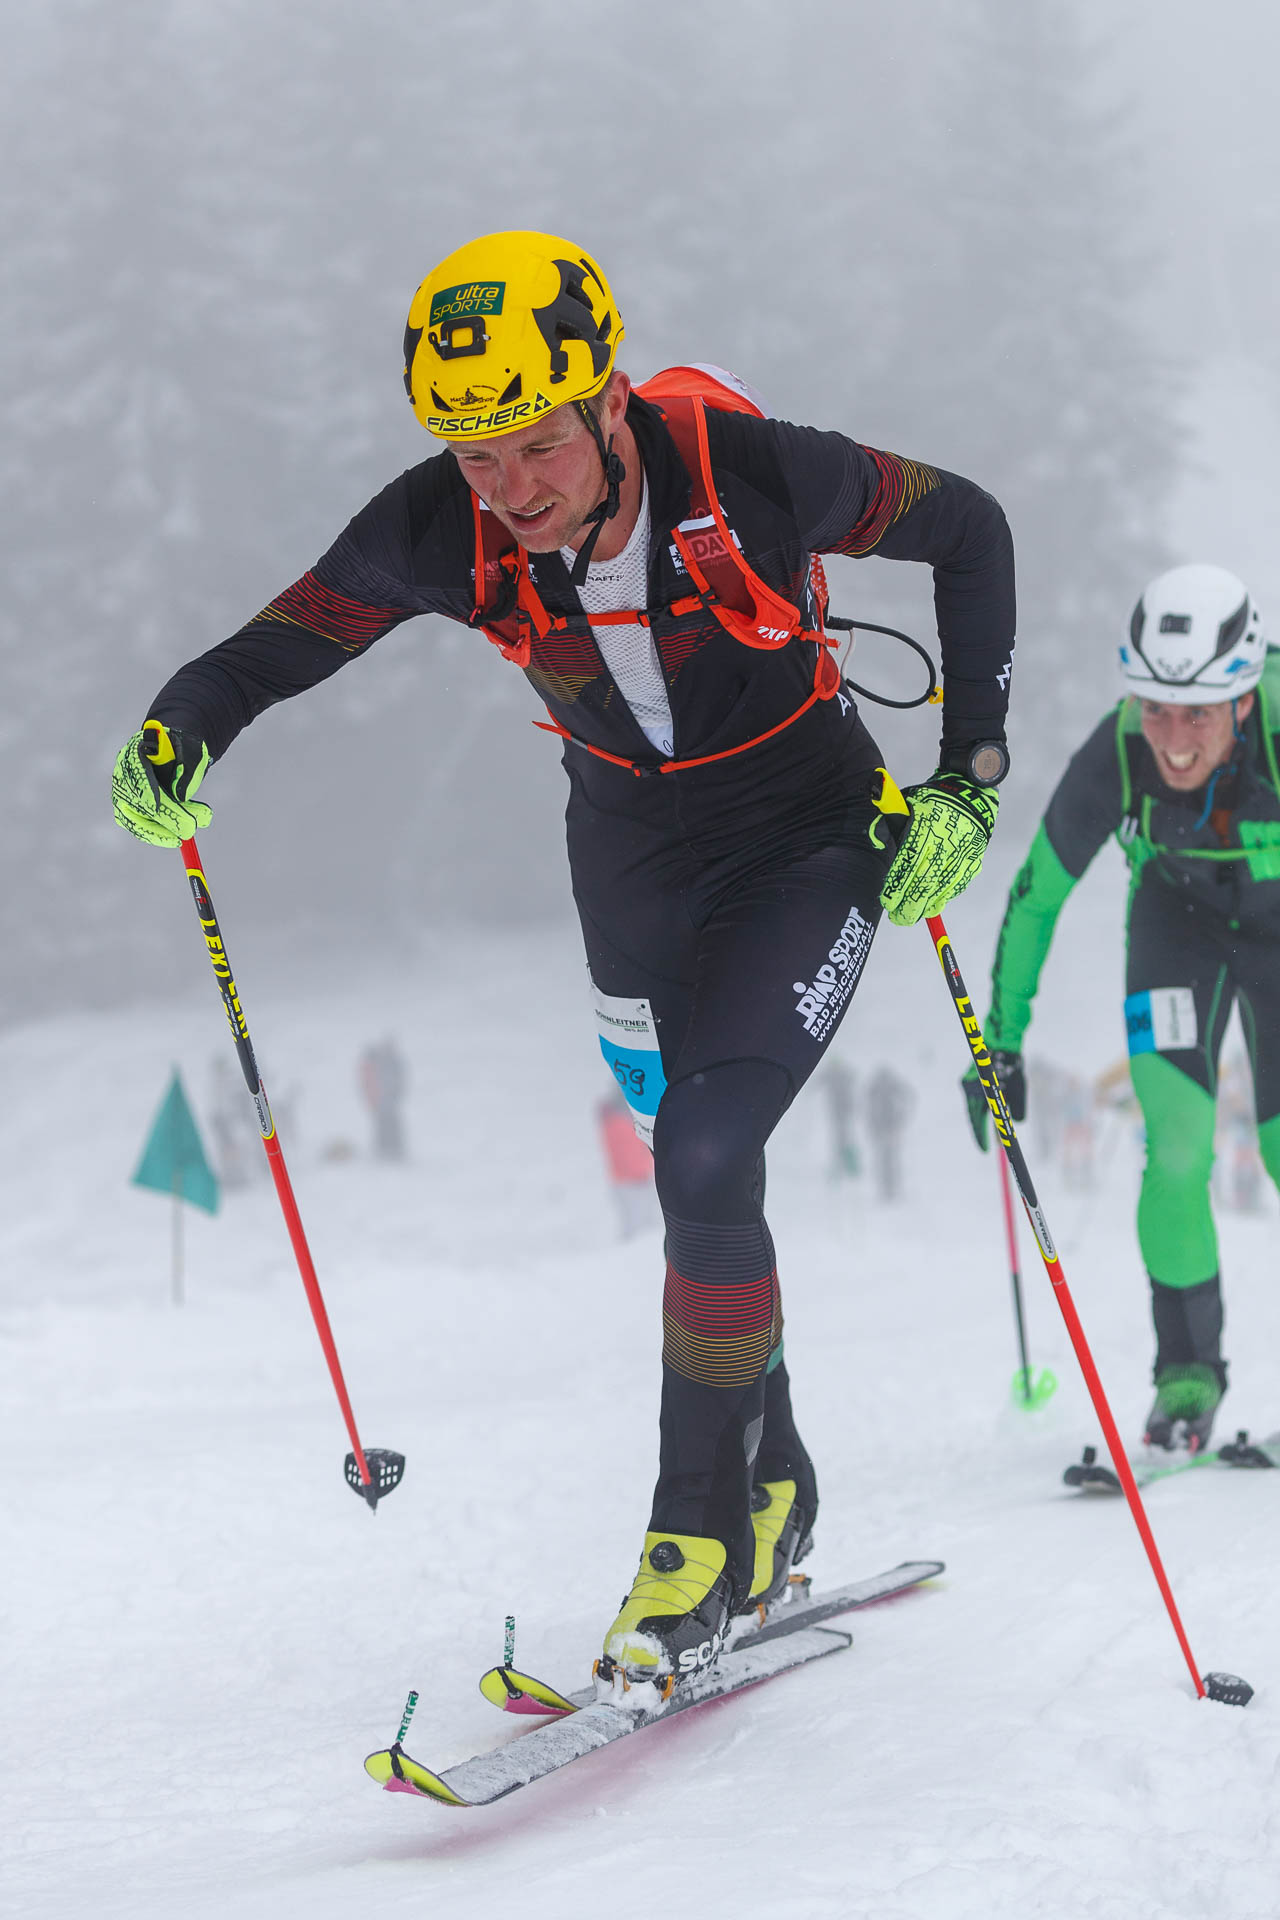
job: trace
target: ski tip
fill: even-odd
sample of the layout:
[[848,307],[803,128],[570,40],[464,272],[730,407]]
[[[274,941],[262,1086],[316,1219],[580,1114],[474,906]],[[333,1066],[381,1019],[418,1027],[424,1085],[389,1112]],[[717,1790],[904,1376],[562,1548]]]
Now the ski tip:
[[1246,1706],[1252,1698],[1254,1690],[1250,1684],[1239,1676],[1220,1671],[1206,1673],[1202,1679],[1205,1695],[1209,1699],[1224,1704],[1241,1707]]
[[946,1563],[940,1560],[926,1561],[909,1561],[901,1563],[893,1571],[902,1577],[903,1585],[884,1597],[891,1599],[898,1597],[900,1593],[914,1592],[924,1585],[935,1580],[946,1573]]
[[574,1702],[543,1682],[505,1666],[498,1666],[486,1672],[479,1682],[480,1692],[492,1704],[504,1711],[519,1714],[560,1717],[577,1711]]
[[410,1758],[397,1743],[390,1748],[367,1755],[364,1764],[365,1770],[385,1791],[409,1794],[429,1798],[446,1805],[465,1806],[472,1804],[449,1788],[441,1777]]

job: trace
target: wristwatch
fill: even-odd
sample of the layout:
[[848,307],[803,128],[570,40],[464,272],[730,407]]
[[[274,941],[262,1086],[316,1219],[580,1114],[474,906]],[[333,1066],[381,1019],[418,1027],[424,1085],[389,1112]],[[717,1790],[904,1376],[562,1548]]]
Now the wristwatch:
[[1009,770],[1010,760],[1007,747],[1003,740],[987,739],[974,742],[956,743],[944,748],[939,762],[944,770],[960,774],[978,786],[994,787],[999,785]]

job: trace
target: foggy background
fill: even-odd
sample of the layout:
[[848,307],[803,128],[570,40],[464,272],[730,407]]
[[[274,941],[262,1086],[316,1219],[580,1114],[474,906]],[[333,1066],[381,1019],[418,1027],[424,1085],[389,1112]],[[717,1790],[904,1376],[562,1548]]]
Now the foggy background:
[[[1266,609],[1280,605],[1277,511],[1280,131],[1273,100],[1280,32],[1274,10],[1230,0],[1208,13],[1184,0],[734,0],[626,5],[613,0],[381,0],[360,9],[327,0],[47,0],[3,7],[0,374],[3,597],[0,1021],[168,991],[203,972],[178,861],[129,840],[112,822],[107,789],[113,756],[175,666],[228,634],[306,569],[374,490],[433,451],[402,394],[401,337],[410,294],[436,259],[479,232],[541,226],[577,239],[602,259],[628,325],[622,362],[636,379],[680,359],[716,360],[760,386],[777,412],[969,474],[1002,500],[1018,542],[1020,631],[1011,732],[1015,763],[993,860],[1000,874],[1018,857],[1066,755],[1114,697],[1114,642],[1146,577],[1173,560],[1211,559],[1241,571]],[[247,953],[309,979],[405,951],[434,926],[479,920],[505,945],[525,923],[570,911],[559,825],[565,782],[524,678],[477,635],[421,619],[242,736],[203,789],[216,819],[201,843],[238,972]],[[928,569],[834,562],[833,606],[934,638]],[[934,717],[891,717],[866,713],[903,780],[932,767]],[[873,637],[861,643],[852,676],[895,692],[914,685],[911,662]]]

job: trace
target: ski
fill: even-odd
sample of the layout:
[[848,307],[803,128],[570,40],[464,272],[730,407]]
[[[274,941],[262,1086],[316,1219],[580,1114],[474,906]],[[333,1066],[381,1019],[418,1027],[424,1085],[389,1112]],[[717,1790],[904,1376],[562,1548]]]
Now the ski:
[[[758,1620],[742,1617],[749,1624],[737,1624],[728,1647],[757,1646],[845,1613],[856,1613],[859,1607],[872,1607],[878,1599],[892,1599],[942,1571],[942,1561],[902,1561],[902,1565],[834,1589],[830,1594],[815,1594],[807,1574],[793,1574],[788,1590]],[[535,1715],[563,1715],[577,1713],[595,1701],[595,1688],[580,1688],[577,1693],[565,1693],[511,1667],[515,1620],[507,1619],[507,1651],[502,1667],[490,1667],[480,1681],[480,1693],[505,1713],[531,1713]]]
[[745,1633],[708,1673],[683,1685],[668,1702],[653,1708],[631,1708],[597,1700],[592,1689],[565,1696],[507,1667],[492,1670],[537,1691],[543,1703],[511,1710],[556,1715],[504,1745],[437,1773],[410,1757],[402,1746],[409,1710],[392,1747],[368,1755],[364,1768],[384,1790],[412,1794],[454,1807],[488,1805],[598,1749],[690,1708],[725,1697],[851,1646],[851,1634],[819,1623],[914,1587],[944,1571],[941,1561],[911,1562],[825,1595],[789,1600],[759,1626]]
[[[1258,1442],[1251,1441],[1247,1430],[1241,1428],[1233,1441],[1200,1453],[1160,1457],[1159,1453],[1148,1451],[1131,1457],[1130,1465],[1138,1486],[1142,1488],[1192,1470],[1217,1466],[1256,1470],[1280,1467],[1280,1432]],[[1110,1494],[1121,1494],[1121,1483],[1113,1468],[1099,1462],[1097,1447],[1089,1446],[1084,1449],[1081,1461],[1068,1467],[1063,1474],[1063,1483],[1073,1489]]]
[[[793,1575],[787,1593],[769,1608],[762,1619],[737,1627],[729,1644],[732,1650],[761,1644],[905,1592],[944,1570],[941,1562],[908,1562],[879,1574],[814,1597],[808,1577]],[[562,1715],[582,1710],[598,1698],[591,1685],[567,1695],[513,1667],[514,1621],[509,1618],[507,1652],[503,1664],[484,1673],[479,1684],[482,1695],[504,1711],[527,1715]]]

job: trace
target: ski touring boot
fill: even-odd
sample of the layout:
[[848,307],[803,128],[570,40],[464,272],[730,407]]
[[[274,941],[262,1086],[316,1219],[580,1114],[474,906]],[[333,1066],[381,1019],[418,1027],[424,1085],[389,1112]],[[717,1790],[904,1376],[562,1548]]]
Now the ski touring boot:
[[1175,1288],[1150,1278],[1153,1327],[1156,1335],[1155,1400],[1148,1417],[1144,1437],[1147,1446],[1170,1450],[1183,1447],[1192,1455],[1207,1450],[1217,1408],[1227,1387],[1227,1367],[1221,1356],[1223,1313],[1220,1278],[1216,1275],[1187,1287]]
[[787,1593],[789,1586],[807,1586],[807,1581],[792,1570],[812,1549],[813,1539],[810,1517],[797,1502],[797,1483],[793,1478],[759,1483],[752,1488],[751,1513],[755,1552],[751,1594],[746,1609],[754,1624],[761,1624],[769,1612]]
[[617,1616],[605,1635],[603,1651],[593,1670],[598,1698],[623,1707],[651,1711],[666,1703],[676,1687],[711,1669],[725,1644],[733,1598],[725,1546],[714,1538],[648,1531],[637,1574]]
[[1156,1378],[1156,1397],[1147,1419],[1143,1440],[1147,1446],[1171,1451],[1183,1447],[1191,1454],[1203,1452],[1208,1446],[1216,1413],[1224,1392],[1219,1369],[1210,1364],[1186,1363],[1161,1367]]

